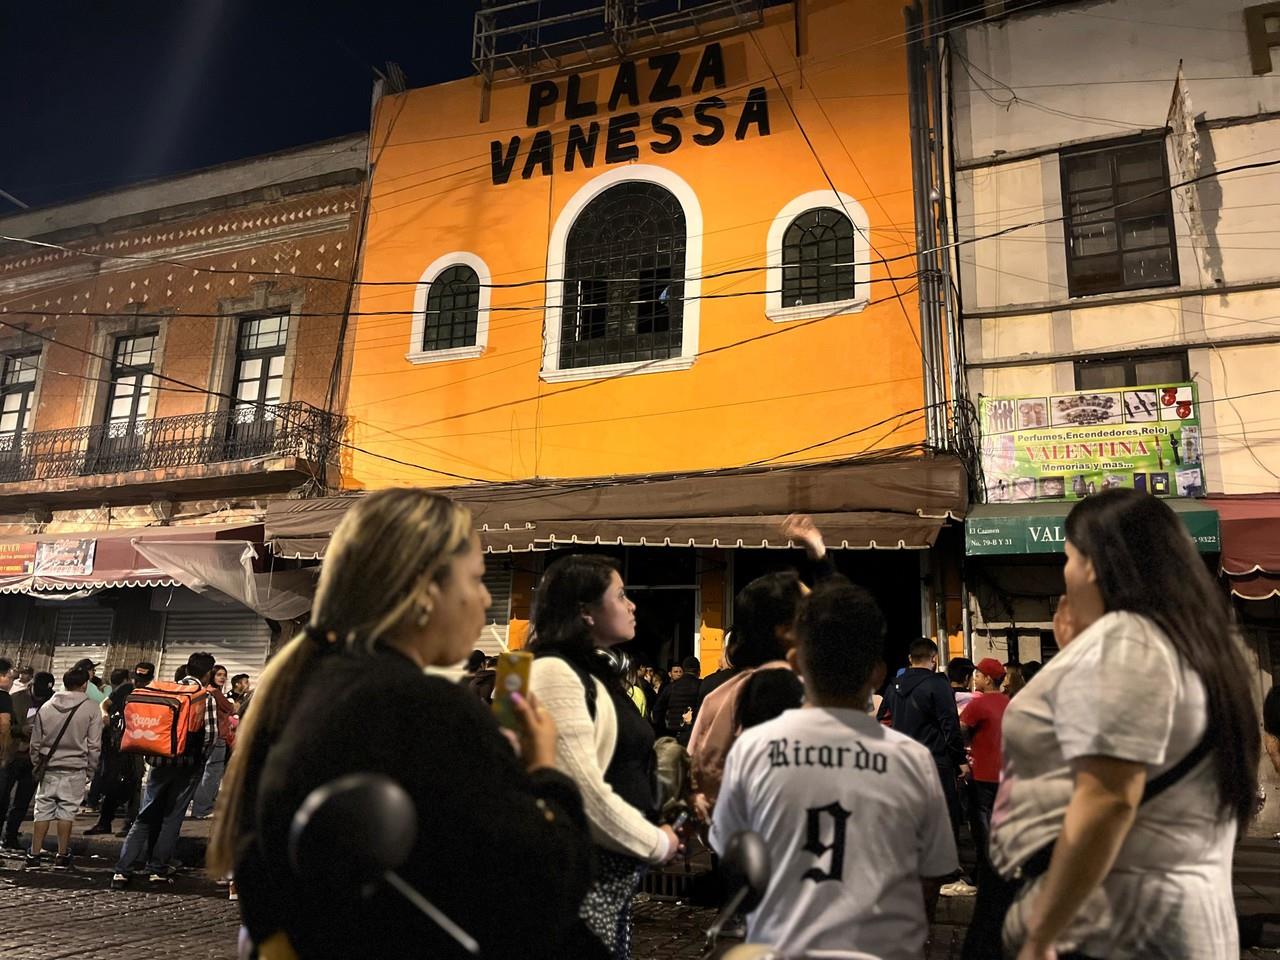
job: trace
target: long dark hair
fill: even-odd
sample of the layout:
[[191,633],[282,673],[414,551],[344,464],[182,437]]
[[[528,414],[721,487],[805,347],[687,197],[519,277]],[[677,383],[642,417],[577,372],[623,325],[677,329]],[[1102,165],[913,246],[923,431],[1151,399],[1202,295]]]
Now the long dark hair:
[[583,607],[599,602],[609,587],[613,574],[621,572],[618,563],[610,557],[591,554],[574,554],[557,559],[545,570],[537,586],[531,618],[531,637],[529,648],[536,656],[558,656],[589,675],[597,677],[610,688],[621,688],[621,683],[617,671],[610,660],[598,654],[590,627],[582,616]]
[[1169,506],[1151,495],[1128,489],[1112,489],[1078,502],[1066,519],[1066,535],[1071,544],[1092,562],[1105,610],[1142,614],[1161,628],[1185,663],[1200,677],[1206,692],[1208,721],[1222,809],[1232,811],[1242,825],[1251,818],[1256,796],[1259,747],[1258,719],[1230,608],[1223,592],[1213,580],[1184,527]]
[[783,571],[764,575],[751,581],[737,595],[734,601],[733,642],[732,663],[737,670],[757,667],[765,663],[785,658],[787,651],[785,643],[777,637],[776,627],[794,624],[803,595],[799,575],[794,571]]

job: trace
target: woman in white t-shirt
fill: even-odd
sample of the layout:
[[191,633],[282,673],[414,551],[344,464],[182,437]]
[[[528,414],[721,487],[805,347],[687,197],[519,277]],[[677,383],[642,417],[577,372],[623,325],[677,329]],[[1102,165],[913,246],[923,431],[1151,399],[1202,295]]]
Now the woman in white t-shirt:
[[1058,619],[1063,649],[1019,694],[1004,716],[1004,767],[993,820],[991,856],[999,877],[987,885],[981,916],[1002,891],[1011,898],[1003,924],[1005,950],[1019,960],[1238,957],[1230,864],[1237,829],[1252,813],[1259,751],[1258,721],[1226,601],[1177,516],[1160,499],[1118,488],[1078,503],[1066,520],[1066,614]]

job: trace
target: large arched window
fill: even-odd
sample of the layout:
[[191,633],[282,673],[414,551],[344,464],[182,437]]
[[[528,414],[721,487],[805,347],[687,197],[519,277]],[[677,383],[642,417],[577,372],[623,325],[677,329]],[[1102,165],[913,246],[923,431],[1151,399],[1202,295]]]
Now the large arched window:
[[478,325],[479,283],[476,271],[468,265],[460,264],[448,267],[431,282],[428,292],[425,313],[424,336],[421,349],[428,351],[475,345]]
[[426,363],[480,356],[486,346],[490,305],[490,273],[484,261],[470,252],[456,251],[437,258],[424,272],[417,286],[408,360],[415,363]]
[[863,207],[849,195],[822,189],[795,198],[780,211],[769,230],[767,245],[767,271],[766,316],[775,321],[798,320],[839,313],[853,313],[865,308],[868,302],[871,252],[868,223]]
[[660,185],[645,181],[624,181],[601,192],[584,207],[573,222],[566,241],[558,361],[559,370],[665,359],[682,353],[683,307],[687,229],[683,207],[673,194]]
[[854,228],[850,219],[840,211],[827,206],[808,210],[793,219],[785,232],[782,250],[782,302],[784,306],[793,307],[853,299],[855,291],[854,256]]

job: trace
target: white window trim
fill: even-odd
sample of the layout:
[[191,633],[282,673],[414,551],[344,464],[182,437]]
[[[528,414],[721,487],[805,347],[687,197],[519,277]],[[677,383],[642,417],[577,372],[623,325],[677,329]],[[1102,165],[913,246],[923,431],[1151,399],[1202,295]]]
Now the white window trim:
[[540,378],[546,382],[561,382],[674,371],[689,369],[695,363],[699,341],[703,219],[696,193],[684,179],[666,168],[647,164],[631,164],[605,172],[581,187],[565,205],[555,223],[548,244],[547,277],[557,281],[563,277],[568,233],[580,213],[597,195],[618,184],[630,181],[651,182],[666,189],[676,197],[684,212],[686,235],[684,291],[681,353],[665,359],[563,369],[559,369],[560,335],[563,305],[563,282],[549,282],[546,287],[546,308],[544,320],[544,350]]
[[[487,346],[491,295],[491,274],[487,265],[478,255],[468,251],[453,251],[438,258],[430,264],[422,274],[415,291],[414,308],[409,349],[405,357],[411,364],[422,364],[474,358],[482,355]],[[479,290],[476,341],[474,345],[433,350],[422,350],[425,333],[427,301],[431,285],[447,268],[459,265],[470,266],[478,277]]]
[[[861,312],[870,302],[871,267],[870,260],[871,247],[869,221],[862,205],[848,194],[827,190],[812,191],[797,197],[784,206],[769,228],[766,251],[766,316],[773,322],[785,322]],[[786,307],[782,301],[783,272],[782,251],[785,232],[795,218],[807,211],[819,207],[830,207],[847,214],[854,225],[855,297],[851,299]]]

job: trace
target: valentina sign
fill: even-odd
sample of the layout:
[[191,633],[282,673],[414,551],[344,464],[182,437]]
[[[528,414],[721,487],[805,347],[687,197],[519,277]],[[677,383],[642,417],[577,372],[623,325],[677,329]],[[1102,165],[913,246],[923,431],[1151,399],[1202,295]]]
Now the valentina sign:
[[[641,113],[615,113],[624,101],[631,107],[678,99],[687,95],[680,78],[689,72],[681,69],[684,55],[676,51],[649,56],[643,76],[635,60],[621,61],[605,103],[600,102],[604,84],[594,97],[584,94],[581,74],[571,74],[564,82],[545,80],[533,83],[529,90],[527,126],[540,127],[545,111],[554,116],[555,105],[563,101],[565,119],[580,121],[570,124],[565,141],[557,143],[550,128],[540,129],[530,137],[516,135],[505,141],[491,141],[491,174],[494,185],[507,183],[518,167],[522,179],[551,175],[557,162],[565,172],[593,167],[601,156],[607,165],[639,159],[641,148]],[[725,137],[728,103],[718,95],[709,95],[695,102],[689,111],[698,130],[688,138],[701,148],[719,143]],[[685,118],[685,107],[670,105],[655,110],[647,122],[654,137],[643,142],[648,151],[662,155],[672,153],[685,143],[685,131],[678,122]],[[754,129],[757,136],[770,135],[767,92],[763,86],[750,89],[734,124],[734,139],[741,141]],[[689,79],[688,93],[699,94],[708,88],[722,89],[727,85],[722,47],[717,42],[703,49]],[[601,114],[602,107],[613,115],[607,121],[587,119]]]

